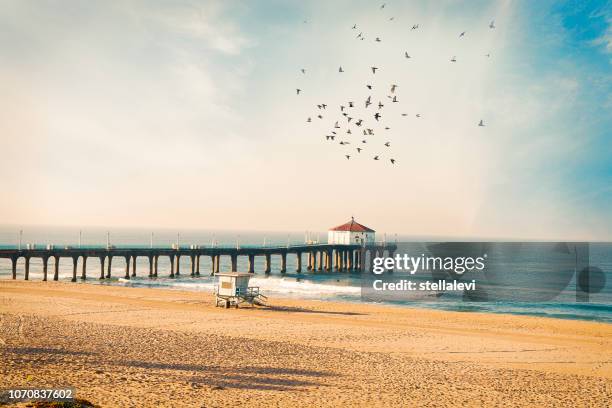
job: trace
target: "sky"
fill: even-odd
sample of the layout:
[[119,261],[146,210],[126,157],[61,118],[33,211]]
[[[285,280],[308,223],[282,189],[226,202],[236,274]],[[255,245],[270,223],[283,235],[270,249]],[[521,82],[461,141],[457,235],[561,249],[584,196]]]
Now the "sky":
[[[0,224],[27,225],[302,231],[323,231],[353,217],[380,232],[406,235],[528,239],[612,240],[612,3],[601,1],[385,1],[385,7],[371,1],[14,1],[2,0],[0,8]],[[365,118],[377,132],[358,154],[359,135],[337,137],[352,142],[348,146],[324,139],[338,119],[346,127],[338,107],[350,100],[359,101],[354,116]],[[361,104],[370,93],[375,101],[386,99],[391,84],[396,84],[399,103],[387,102],[383,112],[386,131]],[[317,119],[321,102],[328,105],[322,120]]]

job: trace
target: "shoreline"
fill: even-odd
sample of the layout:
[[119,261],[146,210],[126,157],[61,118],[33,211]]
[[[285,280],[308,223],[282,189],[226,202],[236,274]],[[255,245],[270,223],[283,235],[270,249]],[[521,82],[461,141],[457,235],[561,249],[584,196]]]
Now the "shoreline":
[[[193,406],[251,405],[274,402],[282,406],[335,405],[380,406],[410,400],[419,405],[471,405],[550,406],[579,401],[591,406],[604,405],[612,399],[612,327],[609,323],[506,314],[433,310],[418,307],[282,298],[273,297],[268,308],[221,309],[213,307],[212,294],[205,292],[99,285],[77,285],[61,282],[4,281],[0,281],[1,348],[8,362],[0,387],[26,386],[28,374],[43,386],[63,378],[77,387],[77,395],[104,406],[176,406],[178,393]],[[528,380],[530,389],[517,389]],[[438,394],[424,392],[435,388],[442,391]],[[120,361],[135,362],[124,368]],[[186,382],[180,375],[192,378]]]

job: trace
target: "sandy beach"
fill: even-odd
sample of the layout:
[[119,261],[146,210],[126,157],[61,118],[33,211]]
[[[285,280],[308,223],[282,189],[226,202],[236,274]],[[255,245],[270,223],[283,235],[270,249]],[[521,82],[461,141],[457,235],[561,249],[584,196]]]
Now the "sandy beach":
[[612,400],[612,324],[504,315],[449,312],[360,304],[270,299],[270,308],[215,309],[210,293],[51,282],[0,281],[0,347],[2,354],[0,388],[74,386],[78,396],[104,407],[133,407],[318,406],[609,406]]

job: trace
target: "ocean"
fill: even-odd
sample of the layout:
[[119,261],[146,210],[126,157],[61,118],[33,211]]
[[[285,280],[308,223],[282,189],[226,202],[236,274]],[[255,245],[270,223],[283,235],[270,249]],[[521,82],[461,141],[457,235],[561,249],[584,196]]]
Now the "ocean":
[[[427,296],[382,297],[374,298],[363,295],[362,288],[372,277],[371,273],[310,271],[296,273],[296,256],[287,256],[287,273],[280,274],[280,257],[272,256],[272,272],[268,275],[264,274],[264,257],[255,257],[255,275],[251,278],[250,286],[258,286],[267,297],[286,297],[300,299],[352,302],[369,302],[393,305],[399,307],[414,307],[467,312],[502,313],[607,322],[612,323],[612,243],[589,243],[588,248],[588,263],[598,268],[598,288],[585,299],[580,290],[579,274],[572,270],[562,276],[566,279],[552,297],[543,298],[533,295],[538,282],[549,280],[549,268],[556,261],[533,251],[532,246],[527,245],[530,251],[515,254],[512,262],[498,263],[488,275],[496,278],[484,285],[490,295],[484,299],[466,298],[465,294],[449,292]],[[326,242],[326,232],[295,233],[239,231],[183,231],[155,230],[152,237],[149,231],[129,229],[114,229],[109,231],[112,245],[121,246],[169,247],[178,240],[184,248],[192,244],[207,246],[214,244],[218,246],[281,246],[304,243],[305,239]],[[181,258],[181,276],[169,279],[170,261],[164,257],[159,257],[159,278],[148,279],[148,259],[139,257],[137,264],[137,277],[124,281],[125,261],[117,256],[112,263],[112,280],[98,280],[100,268],[98,259],[88,258],[88,279],[74,284],[117,285],[131,287],[142,287],[209,292],[214,290],[215,278],[210,275],[211,267],[210,257],[202,257],[199,277],[190,277],[190,260],[186,256]],[[108,232],[102,228],[77,229],[73,228],[28,227],[23,229],[22,247],[31,242],[42,248],[50,243],[56,246],[105,246]],[[0,228],[0,248],[12,248],[19,245],[19,227],[5,226]],[[412,237],[408,243],[398,242],[398,254],[404,248],[409,248],[414,255],[428,250],[429,246]],[[42,280],[42,260],[32,257],[30,264],[30,280]],[[72,274],[72,263],[70,259],[60,259],[60,281],[70,281]],[[11,262],[7,259],[0,259],[0,279],[11,279]],[[247,257],[238,257],[238,271],[247,271]],[[229,257],[221,257],[221,271],[228,271],[231,267]],[[17,265],[18,279],[23,279],[23,258]]]

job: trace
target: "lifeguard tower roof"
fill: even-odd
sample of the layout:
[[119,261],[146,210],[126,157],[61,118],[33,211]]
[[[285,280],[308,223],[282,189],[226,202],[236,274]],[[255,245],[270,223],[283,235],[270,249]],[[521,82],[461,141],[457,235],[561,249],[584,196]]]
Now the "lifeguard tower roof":
[[252,277],[253,275],[252,273],[248,273],[232,272],[220,272],[213,274],[216,276],[236,277],[242,277],[247,276]]
[[346,223],[330,229],[330,231],[338,231],[359,232],[375,232],[374,230],[359,223],[357,223],[353,218],[348,222]]

